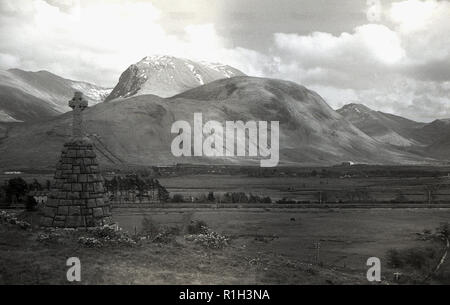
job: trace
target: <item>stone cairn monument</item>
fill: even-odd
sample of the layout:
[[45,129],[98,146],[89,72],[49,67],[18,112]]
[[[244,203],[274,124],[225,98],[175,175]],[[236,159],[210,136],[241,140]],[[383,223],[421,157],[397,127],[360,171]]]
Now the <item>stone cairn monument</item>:
[[89,106],[81,92],[75,92],[73,99],[69,101],[69,105],[73,110],[73,136],[69,142],[65,143],[60,159],[56,167],[53,186],[41,218],[41,226],[73,228],[82,227],[92,227],[108,223],[110,222],[110,209],[109,204],[104,198],[104,191],[103,178],[99,171],[98,163],[96,157],[91,141],[83,135],[83,123],[82,116],[83,110]]

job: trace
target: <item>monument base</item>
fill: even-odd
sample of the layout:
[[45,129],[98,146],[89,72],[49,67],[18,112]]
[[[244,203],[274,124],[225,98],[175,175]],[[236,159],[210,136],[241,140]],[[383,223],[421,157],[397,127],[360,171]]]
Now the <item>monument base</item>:
[[105,192],[103,182],[103,178],[99,171],[98,163],[96,159],[96,155],[90,142],[83,139],[77,139],[65,144],[59,161],[56,167],[53,186],[41,218],[41,225],[44,226],[74,228],[81,227],[92,227],[110,223],[110,208],[109,204],[104,197]]

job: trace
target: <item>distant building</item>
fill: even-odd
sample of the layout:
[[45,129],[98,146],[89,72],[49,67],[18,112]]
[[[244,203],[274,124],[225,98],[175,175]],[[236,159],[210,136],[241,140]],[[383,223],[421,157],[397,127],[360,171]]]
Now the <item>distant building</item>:
[[349,167],[355,164],[354,162],[350,161],[346,161],[342,162],[339,164],[334,166],[343,167]]

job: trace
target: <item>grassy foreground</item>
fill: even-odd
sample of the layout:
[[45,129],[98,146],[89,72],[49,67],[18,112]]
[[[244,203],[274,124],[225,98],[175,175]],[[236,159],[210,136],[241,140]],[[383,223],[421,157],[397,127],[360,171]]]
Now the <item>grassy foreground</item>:
[[[25,229],[18,225],[5,222],[0,222],[0,284],[70,284],[66,279],[66,260],[70,257],[78,257],[81,262],[81,284],[367,284],[365,260],[371,256],[380,256],[382,263],[382,284],[405,283],[448,283],[450,266],[446,260],[438,272],[427,278],[442,257],[443,244],[423,233],[423,227],[428,227],[446,217],[450,211],[415,212],[406,217],[397,211],[389,213],[391,219],[383,220],[384,213],[362,212],[359,219],[355,217],[357,212],[310,212],[302,214],[294,214],[287,212],[262,212],[246,214],[242,211],[216,214],[208,212],[138,212],[139,218],[130,211],[115,211],[115,220],[129,226],[132,220],[140,225],[129,234],[108,230],[89,231],[81,230],[43,230],[34,225]],[[19,213],[17,217],[35,225],[38,221],[39,213]],[[415,228],[407,223],[423,217],[428,218]],[[382,227],[378,233],[372,231],[377,220]],[[398,222],[388,227],[384,224],[394,219]],[[401,274],[400,279],[394,280],[393,273]]]

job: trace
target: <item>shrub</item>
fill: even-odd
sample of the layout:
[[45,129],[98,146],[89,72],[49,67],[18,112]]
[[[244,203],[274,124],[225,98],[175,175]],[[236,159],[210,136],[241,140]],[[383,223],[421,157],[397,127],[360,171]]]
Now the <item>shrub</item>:
[[277,201],[276,203],[279,204],[296,204],[297,202],[295,200],[289,199],[285,197],[283,197],[283,198]]
[[429,248],[412,248],[403,250],[391,249],[387,252],[388,266],[395,268],[411,267],[418,270],[426,268],[433,264],[437,254],[435,249],[427,247]]
[[211,202],[215,202],[215,197],[213,192],[209,192],[207,198],[208,201]]
[[437,230],[437,234],[441,237],[447,239],[450,237],[450,223],[446,222],[448,223],[441,223]]
[[423,249],[412,248],[407,251],[405,257],[405,263],[410,266],[417,269],[421,269],[428,266],[436,256],[435,250],[431,248],[427,248]]
[[79,243],[87,247],[100,247],[110,245],[120,245],[131,246],[136,245],[136,241],[129,237],[127,233],[123,232],[120,228],[115,225],[102,225],[104,226],[93,228],[88,230],[87,234],[79,237],[78,240]]
[[28,186],[26,182],[23,178],[19,177],[8,180],[8,183],[6,187],[6,194],[9,199],[11,202],[16,201],[20,201],[22,196],[26,194],[28,187]]
[[392,268],[399,268],[403,267],[403,260],[402,260],[400,252],[396,249],[389,249],[387,253],[387,258],[388,266],[390,266]]
[[191,222],[187,227],[187,233],[190,234],[200,234],[207,233],[208,231],[208,227],[206,223],[204,221],[200,220],[194,220],[196,221],[191,221]]
[[25,204],[25,207],[27,211],[35,211],[37,206],[37,203],[33,196],[27,196],[27,200]]
[[161,227],[158,234],[150,241],[158,243],[164,243],[166,244],[171,242],[175,239],[173,238],[181,233],[179,227]]
[[16,225],[22,229],[26,230],[30,228],[31,228],[31,224],[25,221],[19,220],[16,216],[15,214],[11,214],[5,211],[0,211],[0,223],[6,223],[12,225]]
[[265,196],[262,200],[262,203],[268,203],[268,204],[272,203],[272,199],[268,196],[266,198]]
[[211,231],[207,231],[207,232],[195,235],[189,235],[185,236],[185,239],[191,241],[204,247],[204,248],[217,249],[221,249],[226,246],[229,242],[229,238],[225,236],[215,232]]
[[172,200],[172,202],[177,203],[183,203],[184,201],[184,197],[180,194],[174,194]]
[[159,226],[155,224],[148,218],[144,218],[142,222],[142,227],[140,235],[142,239],[147,239],[157,243],[168,243],[174,240],[174,237],[180,234],[180,228],[175,226],[176,227],[171,227]]
[[234,192],[231,194],[232,202],[233,203],[248,203],[249,200],[246,194],[242,192]]
[[397,194],[395,198],[390,201],[393,203],[404,203],[408,202],[408,199],[402,194]]
[[150,219],[145,217],[142,221],[142,223],[141,234],[146,236],[150,238],[154,238],[159,232],[159,229],[157,225]]

